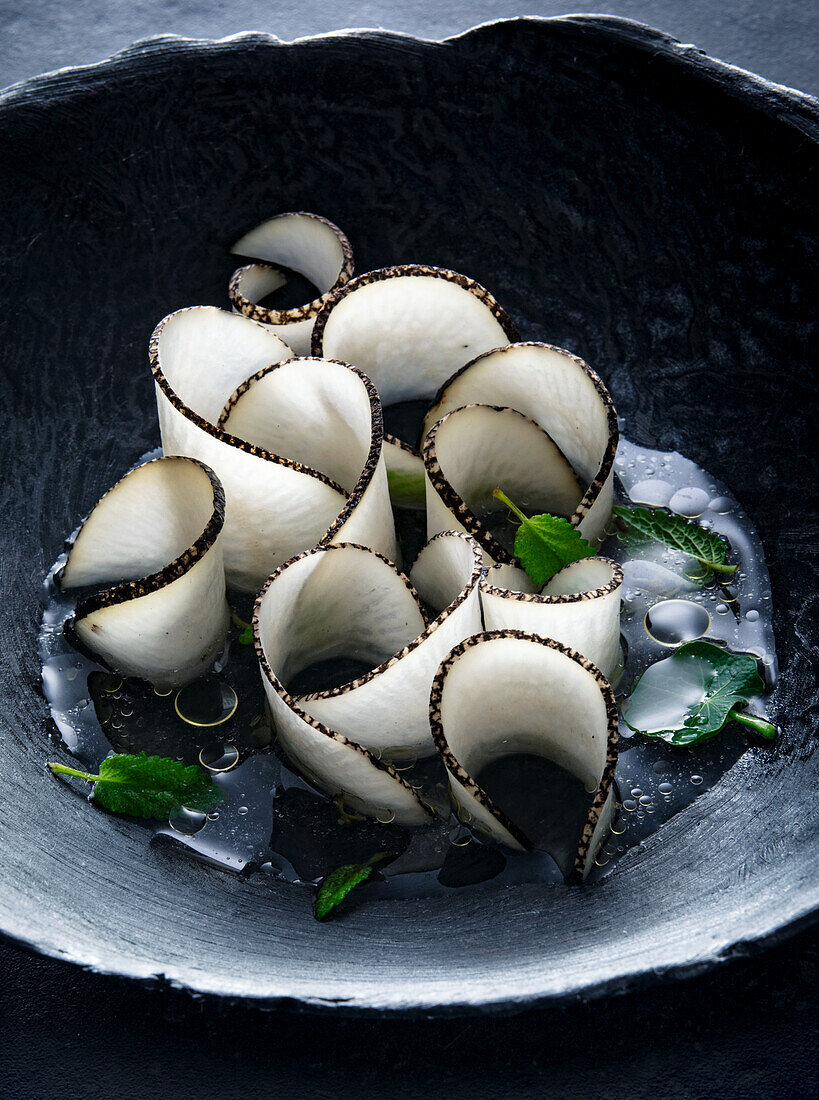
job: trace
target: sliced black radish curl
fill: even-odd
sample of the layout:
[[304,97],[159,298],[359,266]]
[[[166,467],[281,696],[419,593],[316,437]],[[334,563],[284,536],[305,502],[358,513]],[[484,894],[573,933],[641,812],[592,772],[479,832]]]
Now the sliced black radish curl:
[[475,404],[512,408],[527,417],[547,434],[568,462],[581,487],[581,494],[569,519],[589,542],[601,540],[610,519],[613,493],[613,467],[618,438],[617,418],[611,397],[598,375],[582,360],[566,351],[543,343],[515,343],[480,355],[455,373],[439,390],[426,417],[423,430],[424,437],[443,416],[464,406]]
[[256,591],[273,569],[303,549],[332,541],[356,540],[395,559],[398,553],[382,451],[383,423],[380,401],[370,380],[353,366],[314,358],[294,359],[288,346],[266,327],[240,315],[205,306],[180,310],[161,321],[151,339],[150,352],[164,453],[196,456],[214,469],[222,482],[226,497],[224,540],[225,568],[229,584],[244,591]]
[[[276,216],[260,224],[237,241],[232,248],[233,254],[259,261],[239,268],[232,276],[229,288],[231,303],[237,312],[272,327],[298,355],[309,355],[314,321],[331,292],[346,283],[354,272],[351,243],[337,226],[320,216],[305,212],[292,212]],[[278,310],[259,305],[260,300],[287,283],[287,274],[276,264],[307,277],[320,292],[316,299],[299,307]]]
[[[420,265],[406,265],[375,270],[359,276],[334,291],[321,309],[313,330],[313,353],[354,363],[372,378],[383,405],[432,398],[442,383],[467,361],[482,353],[517,339],[517,331],[510,317],[486,289],[473,280],[450,270]],[[409,464],[408,449],[387,435],[385,450],[388,469],[401,474]]]
[[[280,743],[293,761],[314,782],[370,816],[412,825],[428,820],[428,810],[392,765],[435,753],[428,722],[429,689],[441,659],[453,645],[481,629],[478,584],[482,569],[479,549],[470,537],[449,531],[430,541],[421,553],[408,579],[390,561],[366,547],[349,544],[330,545],[303,553],[274,572],[260,593],[254,613],[254,633],[267,700]],[[287,689],[296,675],[318,662],[343,656],[356,658],[372,667],[368,673],[338,688],[296,696]],[[424,604],[438,614],[428,623]]]
[[476,830],[515,850],[531,850],[532,841],[500,806],[496,805],[474,778],[487,763],[509,754],[530,753],[545,757],[577,776],[594,796],[578,842],[573,868],[576,877],[585,878],[613,819],[618,716],[612,689],[598,668],[574,650],[558,642],[518,630],[496,630],[475,635],[455,646],[436,672],[430,697],[430,721],[433,737],[445,765],[458,815]]
[[220,482],[211,469],[192,458],[166,456],[133,469],[104,494],[80,528],[72,544],[60,582],[64,589],[114,585],[80,599],[69,628],[84,646],[115,672],[172,688],[203,674],[222,649],[229,623],[221,539],[226,503]]
[[[583,495],[583,490],[565,456],[546,432],[535,422],[514,409],[473,403],[447,412],[432,426],[424,441],[423,458],[428,485],[426,496],[428,534],[452,527],[453,521],[473,536],[483,549],[487,563],[514,563],[512,548],[514,529],[493,497],[493,491],[500,486],[530,514],[546,512],[567,517],[573,514]],[[507,547],[501,544],[483,520],[489,512],[499,515],[510,537]]]
[[495,565],[481,579],[481,602],[486,630],[513,628],[554,639],[575,650],[594,663],[609,681],[615,680],[620,668],[620,593],[624,574],[619,564],[605,557],[590,557],[571,563],[556,573],[539,593],[525,572],[511,565]]

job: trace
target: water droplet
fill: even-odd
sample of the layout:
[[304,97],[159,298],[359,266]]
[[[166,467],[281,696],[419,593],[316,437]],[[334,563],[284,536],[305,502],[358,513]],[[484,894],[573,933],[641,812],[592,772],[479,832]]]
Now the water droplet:
[[207,822],[207,816],[203,813],[183,807],[177,812],[169,817],[169,825],[177,832],[183,835],[190,836],[194,835],[201,831],[205,826]]
[[238,815],[243,816],[248,813],[248,807],[243,805],[244,806],[239,806],[237,811]]
[[665,481],[659,480],[643,480],[634,485],[629,491],[629,497],[633,502],[654,507],[665,507],[669,503],[674,491],[672,485]]
[[708,632],[711,620],[708,611],[702,606],[691,601],[678,599],[662,601],[650,609],[645,616],[645,628],[650,637],[662,645],[673,646],[701,637]]
[[669,771],[670,767],[668,763],[664,761],[660,760],[655,762],[652,770],[657,774],[663,774]]
[[204,677],[181,688],[174,699],[174,708],[179,717],[191,725],[199,727],[210,727],[224,723],[235,713],[238,703],[238,698],[232,687],[215,677]]
[[376,815],[376,820],[383,824],[389,824],[393,822],[395,818],[394,810],[388,809],[384,810],[378,811]]
[[233,768],[239,762],[239,752],[236,746],[230,743],[215,742],[202,748],[199,754],[199,760],[202,766],[212,772],[225,772]]
[[745,617],[748,622],[757,622],[759,619],[759,613],[756,609],[752,609],[747,612]]
[[157,696],[162,697],[167,697],[172,693],[173,689],[172,687],[165,689],[164,685],[156,685],[154,688],[154,692]]
[[728,613],[729,609],[726,604],[721,602],[716,605],[715,609],[716,613],[720,615],[724,615]]
[[610,832],[616,835],[622,835],[625,831],[625,824],[618,821],[611,826]]
[[732,510],[733,504],[732,500],[726,496],[718,496],[711,500],[708,505],[709,510],[717,514],[727,514]]
[[218,811],[213,811],[207,815],[207,819],[211,821],[215,821],[219,819],[220,815]]
[[642,790],[638,787],[634,787],[631,791],[632,796],[635,798],[639,798],[642,794]]
[[699,775],[695,774],[691,776],[690,782],[696,786],[703,784],[703,777]]
[[623,809],[629,812],[634,812],[637,808],[637,802],[633,799],[625,799],[623,802]]
[[700,516],[709,505],[709,496],[703,490],[692,487],[687,487],[676,491],[667,503],[671,510],[687,518],[694,518]]
[[665,796],[670,795],[673,791],[673,785],[669,782],[665,781],[658,784],[658,791]]
[[469,834],[464,834],[456,838],[452,839],[451,843],[457,847],[467,847],[472,841],[472,836]]
[[641,806],[646,807],[651,806],[652,800],[649,795],[643,795],[639,798],[639,802]]

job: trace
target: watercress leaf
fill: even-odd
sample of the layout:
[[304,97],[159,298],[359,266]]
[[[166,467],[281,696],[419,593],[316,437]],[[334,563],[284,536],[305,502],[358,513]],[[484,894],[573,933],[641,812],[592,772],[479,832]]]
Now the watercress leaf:
[[659,738],[674,746],[689,746],[716,736],[729,721],[737,721],[753,728],[771,740],[776,735],[775,727],[761,719],[745,715],[738,709],[764,690],[764,683],[758,672],[755,659],[747,654],[733,653],[709,642],[698,640],[680,646],[672,655],[650,666],[637,682],[624,709],[624,719],[630,728],[647,736]]
[[254,640],[252,626],[248,625],[239,636],[238,640],[241,645],[248,646],[253,644]]
[[103,760],[96,775],[80,771],[57,764],[48,764],[51,772],[75,776],[95,784],[90,798],[97,804],[108,811],[138,817],[162,819],[177,811],[183,806],[203,812],[211,810],[222,800],[221,792],[208,773],[194,765],[187,766],[178,761],[160,756],[149,756],[143,752],[136,754],[115,754]]
[[314,904],[314,917],[320,922],[357,886],[369,879],[376,863],[392,854],[380,851],[364,863],[341,866],[326,876],[319,887]]
[[636,507],[616,507],[612,509],[613,516],[626,526],[618,532],[618,537],[627,542],[655,540],[687,554],[715,572],[727,574],[734,573],[739,566],[725,564],[726,544],[718,534],[693,521],[658,508]]
[[541,588],[563,567],[575,561],[595,555],[596,551],[567,519],[546,513],[528,518],[501,490],[495,489],[493,496],[506,505],[520,521],[514,544],[514,552],[522,567],[534,584]]

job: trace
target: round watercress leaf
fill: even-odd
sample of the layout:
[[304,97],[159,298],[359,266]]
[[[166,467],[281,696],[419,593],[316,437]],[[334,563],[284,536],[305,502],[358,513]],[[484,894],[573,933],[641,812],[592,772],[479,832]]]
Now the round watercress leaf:
[[672,745],[687,746],[712,738],[731,720],[742,718],[734,711],[764,690],[764,683],[758,672],[755,659],[749,655],[734,653],[706,641],[698,640],[681,645],[672,655],[650,666],[637,682],[624,709],[624,719],[630,728],[647,736],[659,738]]

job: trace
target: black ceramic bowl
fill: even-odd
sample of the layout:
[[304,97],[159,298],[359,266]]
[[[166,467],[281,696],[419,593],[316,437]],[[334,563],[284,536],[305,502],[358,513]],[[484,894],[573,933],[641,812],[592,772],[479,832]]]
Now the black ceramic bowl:
[[[815,801],[819,778],[815,746],[817,627],[814,573],[817,562],[815,320],[818,105],[624,20],[572,19],[496,23],[440,45],[384,34],[340,35],[288,45],[254,34],[216,43],[153,39],[97,66],[57,73],[13,89],[0,100],[2,307],[2,706],[0,720],[0,927],[7,936],[39,951],[97,969],[279,1004],[428,1011],[520,1005],[696,971],[780,936],[808,920],[819,903]],[[529,338],[544,338],[583,354],[606,378],[631,438],[662,449],[679,448],[728,483],[752,515],[765,543],[771,571],[782,674],[773,707],[785,730],[776,748],[750,748],[723,779],[621,861],[615,874],[593,889],[526,886],[434,900],[369,904],[326,926],[310,919],[308,893],[283,883],[237,879],[150,848],[141,826],[97,812],[43,772],[54,746],[35,653],[39,585],[66,532],[139,454],[159,441],[145,346],[158,318],[194,302],[226,305],[227,246],[263,217],[289,209],[316,210],[343,226],[355,245],[358,271],[397,262],[423,262],[461,269],[493,290]]]

